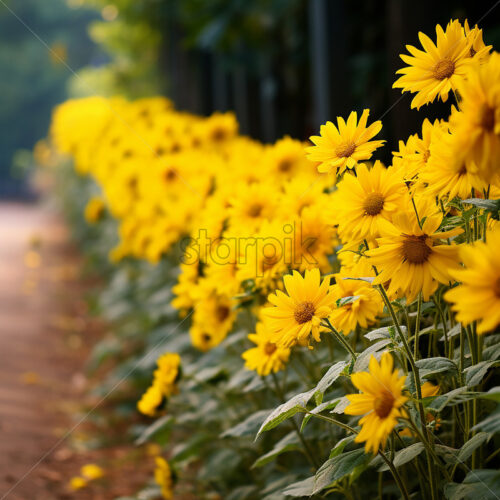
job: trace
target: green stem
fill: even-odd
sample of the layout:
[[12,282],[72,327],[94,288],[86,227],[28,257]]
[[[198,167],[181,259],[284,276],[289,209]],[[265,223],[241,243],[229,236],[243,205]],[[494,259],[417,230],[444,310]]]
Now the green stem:
[[[305,454],[312,466],[318,469],[320,464],[317,462],[316,458],[309,445],[300,431],[297,423],[294,418],[290,418],[295,431],[304,449]],[[285,402],[285,397],[278,380],[277,376],[273,371],[271,373],[275,387],[275,391],[277,395],[281,402]]]
[[335,337],[344,347],[351,355],[354,360],[358,359],[357,358],[357,355],[350,345],[345,339],[343,335],[335,329],[328,318],[324,318],[325,324],[323,324],[323,326],[328,327],[331,331]]
[[414,340],[414,359],[418,361],[419,355],[419,338],[420,324],[420,320],[422,304],[422,293],[420,292],[418,296],[417,309],[417,314],[415,327]]

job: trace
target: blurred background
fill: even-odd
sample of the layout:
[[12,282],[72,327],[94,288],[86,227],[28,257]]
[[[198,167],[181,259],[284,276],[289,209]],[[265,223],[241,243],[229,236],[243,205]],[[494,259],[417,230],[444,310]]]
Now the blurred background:
[[[320,124],[355,110],[370,107],[372,119],[382,119],[384,124],[382,134],[388,141],[384,160],[388,160],[399,139],[418,131],[425,111],[409,110],[410,96],[391,89],[405,44],[418,44],[417,31],[423,31],[433,38],[436,23],[446,24],[450,18],[468,19],[471,26],[479,22],[486,43],[498,46],[500,41],[500,18],[497,11],[485,16],[495,1],[422,0],[418,2],[388,0],[192,0],[0,0],[0,198],[32,197],[27,181],[33,161],[30,151],[38,140],[46,135],[52,107],[70,97],[93,95],[121,95],[136,97],[163,94],[171,98],[179,109],[206,115],[216,111],[235,110],[242,132],[269,143],[286,134],[303,140],[318,131]],[[431,110],[437,116],[449,106],[434,105]]]

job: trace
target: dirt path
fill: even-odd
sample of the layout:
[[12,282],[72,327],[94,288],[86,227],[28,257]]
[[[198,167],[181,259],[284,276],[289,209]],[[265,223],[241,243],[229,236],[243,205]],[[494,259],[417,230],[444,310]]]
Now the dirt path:
[[[88,313],[85,297],[92,283],[82,281],[82,261],[75,248],[70,245],[66,228],[60,219],[47,206],[6,203],[0,203],[0,500],[52,500],[56,499],[107,500],[131,494],[141,488],[152,474],[154,460],[147,447],[135,448],[130,437],[122,434],[114,421],[106,416],[112,414],[113,400],[103,405],[89,391],[95,382],[86,380],[84,369],[91,345],[104,335],[103,325]],[[72,491],[68,486],[70,478],[79,474],[80,467],[87,463],[97,463],[105,469],[105,477],[78,491]],[[92,412],[92,418],[99,414],[101,423],[97,426],[89,419],[67,434],[96,403],[100,407]],[[103,442],[97,447],[91,443],[96,440]]]
[[78,315],[84,313],[85,307],[73,282],[78,274],[78,261],[69,247],[66,231],[60,220],[47,209],[36,205],[1,203],[0,208],[0,498],[19,499],[63,498],[67,480],[64,473],[64,448],[59,447],[37,466],[39,461],[58,441],[71,424],[64,410],[64,404],[77,397],[83,386],[81,369],[84,360],[79,358],[77,347],[80,341]]

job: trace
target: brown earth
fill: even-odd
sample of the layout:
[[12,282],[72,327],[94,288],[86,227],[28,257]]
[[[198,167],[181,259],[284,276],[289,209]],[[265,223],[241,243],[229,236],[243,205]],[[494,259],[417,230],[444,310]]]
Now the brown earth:
[[[152,474],[153,460],[144,449],[134,449],[128,442],[95,449],[88,445],[97,434],[87,418],[80,422],[96,401],[87,395],[92,382],[86,378],[84,367],[91,345],[103,335],[103,325],[89,315],[85,295],[93,285],[91,280],[81,280],[82,260],[70,243],[65,225],[50,208],[37,204],[0,203],[0,499],[45,500],[72,498],[79,499],[109,499],[134,493]],[[83,489],[74,491],[69,488],[69,479],[79,474],[80,467],[87,463],[96,463],[105,469],[105,478],[90,483]]]

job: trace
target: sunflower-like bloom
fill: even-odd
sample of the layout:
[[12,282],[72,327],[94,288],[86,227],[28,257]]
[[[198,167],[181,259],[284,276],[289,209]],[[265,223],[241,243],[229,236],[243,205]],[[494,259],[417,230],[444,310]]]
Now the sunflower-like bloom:
[[461,233],[460,228],[444,232],[437,232],[442,220],[442,214],[438,212],[419,210],[419,217],[423,221],[421,229],[415,214],[406,210],[394,215],[392,223],[381,221],[380,226],[383,238],[376,239],[379,247],[372,249],[367,252],[372,264],[378,269],[379,273],[372,284],[382,284],[390,282],[388,290],[389,295],[394,296],[399,290],[407,299],[407,303],[412,302],[419,292],[423,293],[424,300],[428,300],[430,296],[437,288],[438,282],[447,283],[453,280],[452,270],[458,268],[458,245],[439,244],[439,241]]
[[450,128],[457,142],[455,150],[462,155],[463,160],[474,162],[481,177],[487,182],[493,182],[498,173],[498,164],[500,157],[500,54],[496,52],[491,54],[483,64],[476,63],[468,66],[465,80],[461,82],[458,88],[461,97],[460,106],[460,111],[454,110],[450,118]]
[[329,316],[336,298],[330,292],[330,278],[326,277],[320,284],[320,270],[316,268],[311,270],[306,270],[304,277],[296,271],[289,275],[285,275],[283,279],[285,288],[288,295],[278,289],[274,294],[269,295],[268,300],[275,306],[266,308],[263,311],[268,328],[273,335],[274,342],[279,346],[290,347],[298,343],[308,342],[310,334],[316,342],[320,340],[320,320]]
[[445,198],[450,200],[456,197],[463,199],[470,198],[473,189],[480,192],[487,189],[487,184],[478,176],[477,171],[473,162],[464,160],[459,151],[456,150],[457,142],[453,141],[453,137],[449,132],[447,128],[442,128],[436,131],[435,136],[430,146],[430,155],[426,166],[420,170],[419,177],[419,182],[423,187],[428,195],[436,195],[440,199]]
[[427,165],[431,157],[431,145],[435,142],[437,133],[446,128],[446,123],[436,120],[432,124],[426,117],[422,124],[422,130],[421,137],[417,134],[411,135],[406,144],[400,140],[400,150],[397,152],[393,152],[393,165],[403,177],[407,181],[414,182],[419,176],[421,172]]
[[363,427],[355,439],[356,442],[365,442],[365,449],[367,453],[377,453],[380,446],[385,446],[386,440],[396,425],[398,418],[404,416],[403,404],[409,399],[402,394],[406,377],[399,374],[397,370],[393,370],[393,358],[387,351],[382,354],[380,365],[373,355],[369,363],[369,372],[354,373],[351,377],[352,384],[360,390],[362,394],[354,394],[346,395],[351,404],[343,411],[348,415],[364,415],[358,422]]
[[419,108],[423,105],[432,102],[439,96],[442,101],[447,101],[450,90],[457,90],[460,81],[464,78],[467,64],[472,57],[480,59],[487,53],[490,47],[481,47],[482,37],[476,28],[470,31],[468,36],[458,20],[452,20],[447,26],[445,32],[440,25],[436,25],[436,45],[425,33],[419,32],[419,39],[424,50],[420,50],[410,45],[405,46],[412,56],[401,54],[401,59],[409,65],[396,72],[403,75],[393,84],[393,88],[401,88],[405,91],[409,91],[416,94],[411,103],[412,108]]
[[370,170],[365,164],[360,164],[357,169],[357,176],[346,174],[338,185],[338,190],[335,194],[335,204],[336,210],[335,217],[338,222],[338,231],[342,240],[346,242],[355,241],[359,242],[365,239],[373,239],[380,236],[378,224],[380,220],[390,220],[391,214],[397,211],[407,192],[406,187],[397,169],[391,168],[387,169],[378,160]]
[[164,400],[177,392],[177,384],[180,374],[181,357],[176,353],[164,353],[157,361],[157,368],[153,374],[153,381],[151,386],[146,391],[138,402],[137,407],[140,412],[149,416],[154,416],[158,408]]
[[445,294],[445,299],[453,304],[452,308],[457,314],[457,320],[465,324],[469,324],[478,320],[477,333],[484,333],[494,329],[500,322],[500,255],[498,251],[500,244],[500,228],[487,234],[487,242],[478,242],[462,247],[460,251],[460,256],[466,268],[454,272],[455,279],[462,283],[457,287],[450,290]]
[[370,159],[374,151],[384,144],[383,140],[370,141],[379,133],[382,127],[382,121],[376,121],[367,127],[367,122],[370,110],[365,109],[357,123],[357,112],[351,112],[346,123],[342,117],[337,117],[337,127],[330,121],[320,127],[320,136],[313,136],[309,138],[315,145],[306,149],[308,159],[314,162],[319,162],[318,171],[322,173],[332,171],[337,174],[341,174],[347,168],[353,168],[360,161]]
[[[329,318],[333,326],[345,335],[355,330],[357,324],[365,328],[376,321],[377,316],[382,315],[384,306],[383,302],[377,290],[372,287],[370,283],[362,280],[350,279],[348,273],[341,273],[336,275],[336,284],[332,286],[331,291],[335,298],[337,305],[332,311]],[[349,302],[342,304],[342,300],[348,297],[352,297]]]
[[268,376],[271,372],[275,373],[283,369],[290,355],[290,349],[282,346],[278,346],[273,340],[273,336],[268,330],[264,322],[259,322],[256,326],[256,333],[249,334],[248,337],[256,346],[245,351],[242,355],[247,369],[254,370],[261,376]]
[[84,215],[86,220],[89,224],[93,224],[100,220],[104,213],[105,209],[105,204],[101,197],[92,197],[87,204],[85,208]]
[[157,484],[161,487],[161,493],[164,500],[169,500],[173,499],[173,481],[172,472],[170,467],[168,463],[164,458],[160,457],[155,457],[156,467],[154,473],[155,480]]

